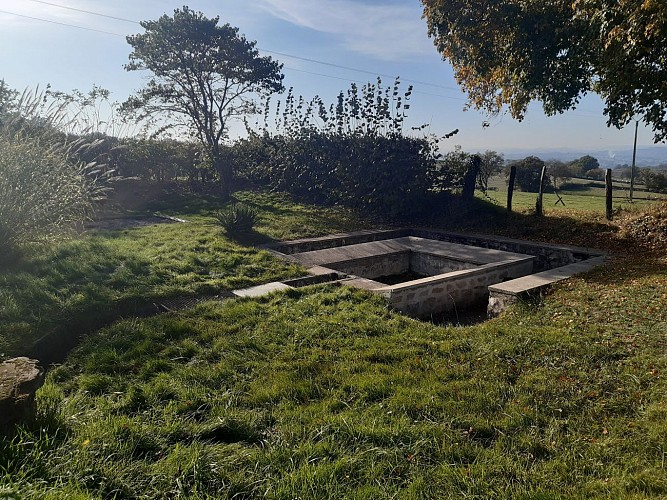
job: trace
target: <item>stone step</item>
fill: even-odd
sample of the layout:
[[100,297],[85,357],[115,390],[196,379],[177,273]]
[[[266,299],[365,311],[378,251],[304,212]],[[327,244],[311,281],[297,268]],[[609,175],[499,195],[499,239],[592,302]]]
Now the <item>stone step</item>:
[[232,291],[232,294],[239,297],[258,297],[263,296],[276,291],[283,290],[292,289],[293,287],[285,284],[281,282],[271,282],[265,284],[247,288]]
[[604,264],[607,257],[603,255],[553,269],[518,278],[504,282],[488,286],[489,295],[488,312],[491,317],[497,315],[521,297],[529,296],[538,294],[541,290],[550,285],[557,282],[571,277],[577,274],[584,273]]

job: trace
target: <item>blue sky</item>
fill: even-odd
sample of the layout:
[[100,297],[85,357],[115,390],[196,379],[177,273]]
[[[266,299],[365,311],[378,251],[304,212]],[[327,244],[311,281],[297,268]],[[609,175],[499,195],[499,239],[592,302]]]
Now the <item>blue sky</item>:
[[[337,93],[348,88],[351,81],[362,83],[373,80],[376,74],[389,75],[382,80],[388,84],[397,76],[414,87],[408,125],[430,124],[430,132],[441,135],[458,128],[459,134],[441,144],[445,151],[457,144],[470,151],[546,148],[617,151],[631,146],[634,132],[632,125],[621,130],[607,128],[602,112],[603,104],[597,96],[585,96],[577,110],[554,117],[545,117],[539,104],[532,105],[523,122],[516,122],[508,114],[490,118],[474,110],[464,111],[465,95],[458,89],[450,66],[440,58],[427,34],[420,2],[414,0],[191,0],[188,7],[236,26],[265,53],[284,63],[285,85],[308,99],[318,94],[327,102],[334,102]],[[142,31],[138,24],[73,10],[78,9],[135,21],[155,19],[183,5],[156,0],[116,0],[112,2],[97,0],[0,0],[0,76],[13,88],[21,89],[49,84],[56,90],[89,90],[95,84],[110,89],[113,99],[121,101],[141,87],[144,75],[123,70],[130,51],[124,37]],[[652,132],[640,126],[638,144],[652,145]],[[81,26],[99,31],[80,29],[62,24]],[[322,61],[328,64],[310,62],[303,59]],[[486,120],[490,127],[481,127]]]

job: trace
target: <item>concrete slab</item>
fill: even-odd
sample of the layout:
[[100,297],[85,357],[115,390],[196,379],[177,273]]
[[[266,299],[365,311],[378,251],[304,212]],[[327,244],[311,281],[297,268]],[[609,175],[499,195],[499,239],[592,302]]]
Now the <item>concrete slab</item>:
[[293,259],[304,267],[325,266],[328,264],[366,258],[395,253],[411,251],[409,247],[395,240],[384,240],[382,241],[364,243],[299,253],[291,255]]
[[342,280],[340,280],[340,283],[346,285],[370,291],[377,290],[390,290],[390,288],[383,284],[369,279],[359,277],[355,277]]
[[402,229],[380,230],[366,230],[344,233],[340,233],[319,237],[301,239],[283,242],[276,244],[264,245],[260,247],[272,252],[290,255],[296,253],[300,253],[317,250],[367,242],[391,239],[404,236],[410,234],[409,229]]
[[489,292],[498,292],[507,295],[516,295],[533,291],[556,282],[590,270],[604,263],[606,257],[596,257],[587,260],[534,274],[497,284],[489,286]]
[[468,262],[478,265],[516,260],[526,258],[525,254],[465,245],[416,237],[403,237],[397,238],[310,251],[292,254],[291,259],[306,267],[325,266],[331,264],[403,252],[409,252],[426,253],[464,262]]
[[585,272],[603,264],[606,260],[606,256],[600,256],[546,271],[489,286],[489,299],[487,307],[487,312],[490,318],[498,315],[508,307],[518,301],[520,297],[535,295],[547,286],[557,282],[571,277],[577,274]]
[[271,282],[269,283],[244,289],[241,289],[232,291],[233,295],[240,297],[257,297],[269,294],[276,291],[289,289],[294,288],[290,286],[280,282]]
[[446,257],[450,259],[473,263],[479,265],[514,260],[518,260],[526,258],[525,254],[487,248],[477,247],[455,243],[428,239],[411,236],[409,237],[401,238],[394,240],[407,245],[413,252],[426,253]]
[[308,274],[315,276],[325,275],[329,275],[332,274],[333,270],[332,269],[320,266],[314,266],[312,267],[307,269]]

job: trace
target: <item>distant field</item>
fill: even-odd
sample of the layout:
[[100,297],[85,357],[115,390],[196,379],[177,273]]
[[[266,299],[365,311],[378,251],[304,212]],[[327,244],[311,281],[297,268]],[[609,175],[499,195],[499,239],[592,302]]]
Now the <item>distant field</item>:
[[[568,209],[587,210],[600,212],[605,210],[605,189],[604,182],[581,179],[572,179],[558,191],[565,205],[558,203],[558,197],[553,193],[545,193],[544,198],[544,210],[559,209]],[[645,191],[644,185],[636,185],[634,190],[633,203],[629,202],[629,184],[614,182],[614,188],[613,203],[614,209],[647,205],[658,199],[667,199],[667,195],[649,192]],[[507,185],[505,175],[495,177],[490,180],[488,196],[495,203],[500,206],[506,206],[507,194]],[[513,208],[518,209],[534,208],[536,199],[536,193],[524,192],[515,190],[513,197]],[[479,197],[485,198],[483,194],[478,192]]]

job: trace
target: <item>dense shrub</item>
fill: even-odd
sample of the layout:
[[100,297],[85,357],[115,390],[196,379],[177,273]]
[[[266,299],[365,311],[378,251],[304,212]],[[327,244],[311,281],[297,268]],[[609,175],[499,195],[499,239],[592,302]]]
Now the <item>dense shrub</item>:
[[179,178],[186,178],[193,181],[200,176],[200,170],[207,170],[204,164],[206,163],[199,146],[193,143],[168,139],[132,138],[121,140],[119,151],[115,159],[119,175],[130,177],[140,177],[147,180],[170,181]]
[[[48,90],[45,95],[59,106],[65,116],[74,118],[61,127],[68,137],[82,140],[92,145],[83,151],[77,151],[78,159],[86,163],[92,162],[103,163],[121,177],[137,177],[147,180],[170,181],[180,178],[186,178],[190,180],[211,178],[213,174],[206,157],[201,151],[202,147],[191,141],[174,139],[169,137],[161,137],[159,133],[163,131],[164,125],[155,121],[155,117],[138,122],[130,117],[120,104],[111,100],[109,91],[99,86],[94,86],[88,93],[75,90],[68,92]],[[0,87],[0,98],[3,93]]]
[[516,166],[516,177],[515,181],[517,186],[524,192],[538,192],[540,185],[540,179],[542,168],[545,166],[545,162],[539,158],[534,156],[530,156],[523,159],[512,162],[508,167]]
[[266,109],[264,127],[258,131],[251,131],[248,138],[238,141],[234,147],[234,156],[239,176],[272,189],[288,191],[302,199],[321,204],[341,204],[360,210],[382,214],[392,218],[409,217],[429,209],[436,174],[437,138],[408,136],[403,133],[403,123],[408,104],[411,88],[400,97],[397,82],[391,87],[384,89],[378,79],[377,85],[367,84],[360,90],[353,84],[346,94],[341,91],[335,105],[325,106],[319,96],[308,102],[289,93],[284,103],[276,105],[276,118],[273,127],[268,126],[268,104]]
[[86,150],[78,152],[78,160],[88,163],[92,161],[105,164],[119,176],[124,177],[138,177],[146,180],[169,181],[180,179],[187,179],[191,181],[206,179],[214,174],[201,150],[201,147],[194,143],[172,139],[160,139],[145,137],[119,138],[100,133],[94,133],[77,137],[91,144]]
[[367,211],[384,213],[391,217],[413,214],[421,208],[429,190],[432,186],[435,157],[428,140],[401,136],[384,136],[376,135],[342,136],[316,132],[302,138],[279,136],[256,136],[240,141],[236,148],[243,175],[255,182],[278,190],[290,192],[302,199],[321,204],[340,204]]

